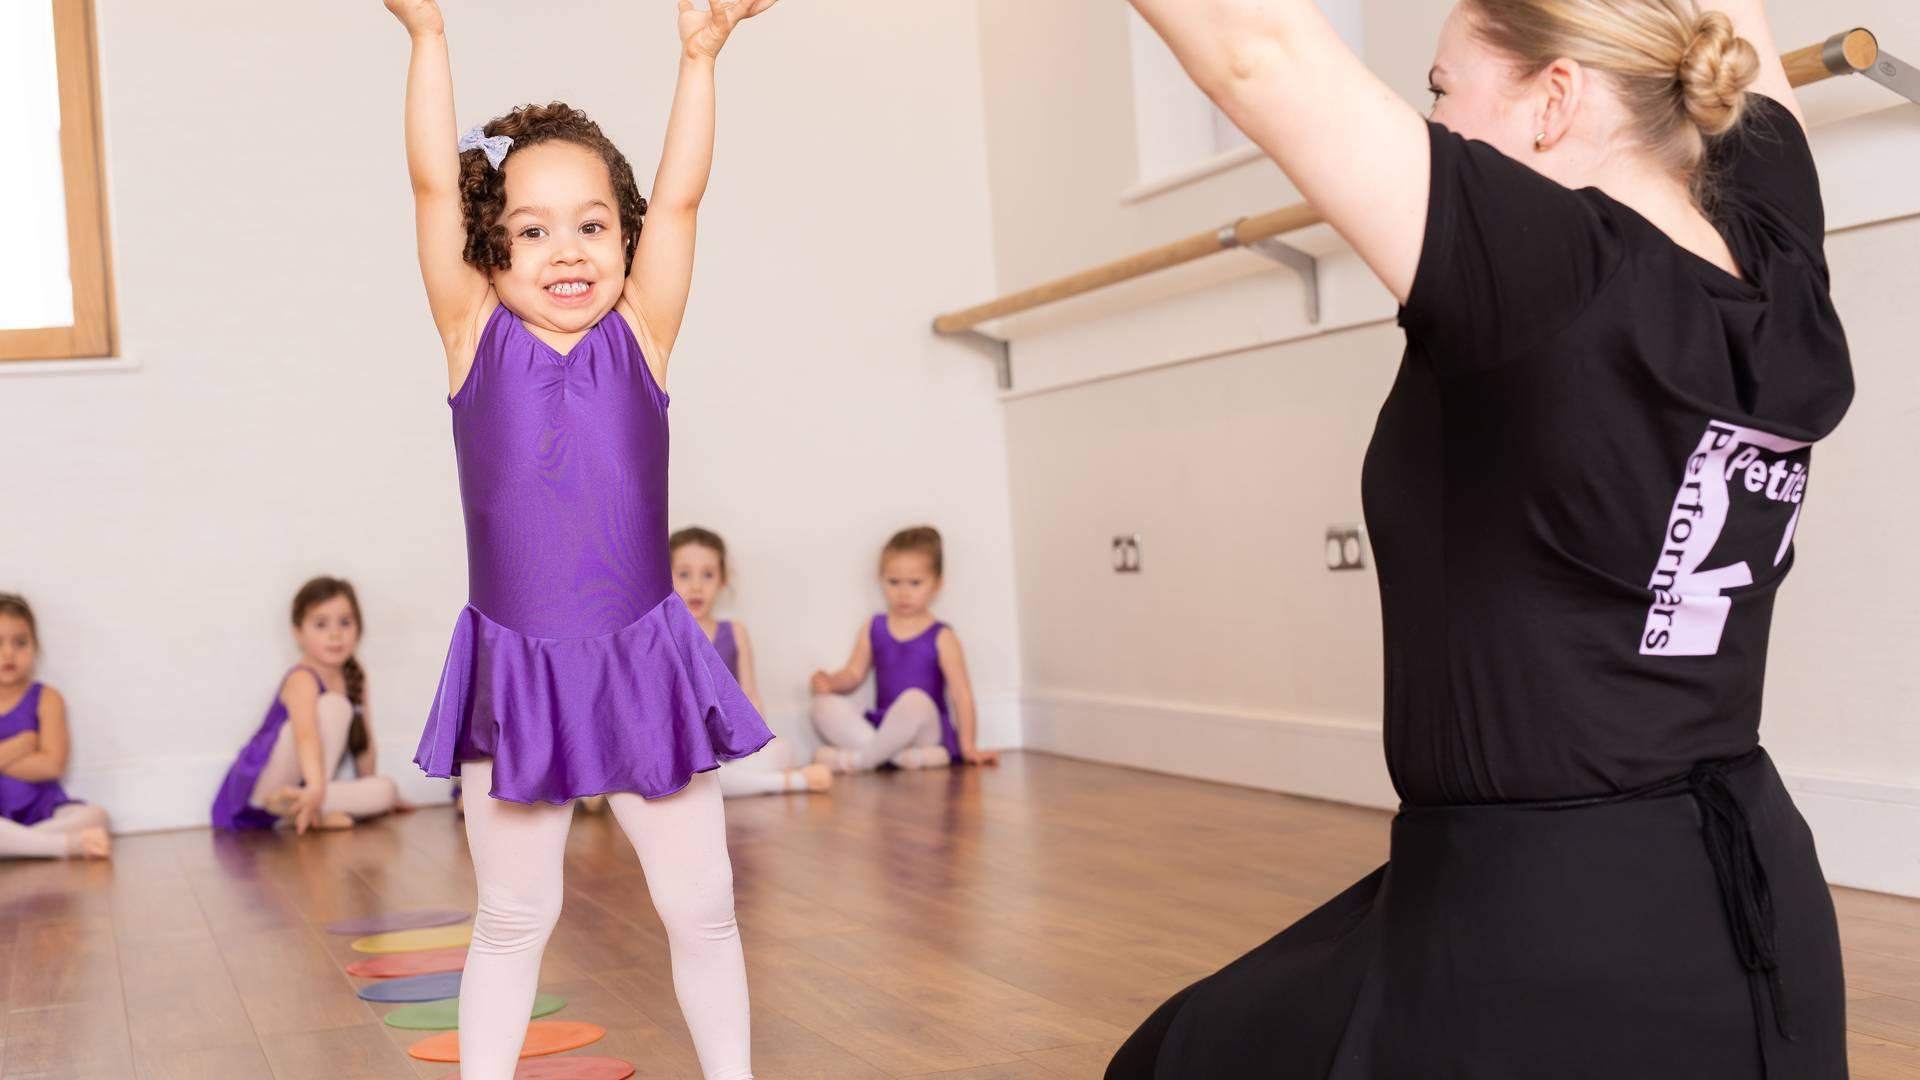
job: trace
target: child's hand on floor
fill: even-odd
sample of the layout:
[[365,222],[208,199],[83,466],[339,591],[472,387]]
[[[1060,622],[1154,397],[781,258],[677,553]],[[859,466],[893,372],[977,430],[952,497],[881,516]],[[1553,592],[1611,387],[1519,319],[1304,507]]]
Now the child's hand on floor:
[[293,815],[294,827],[297,835],[303,834],[311,828],[320,827],[325,825],[321,811],[324,798],[324,790],[315,788],[302,787],[294,804]]

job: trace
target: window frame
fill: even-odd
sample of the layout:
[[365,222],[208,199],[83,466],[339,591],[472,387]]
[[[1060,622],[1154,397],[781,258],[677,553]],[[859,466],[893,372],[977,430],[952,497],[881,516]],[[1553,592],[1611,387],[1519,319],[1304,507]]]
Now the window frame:
[[73,317],[70,326],[0,330],[0,364],[16,361],[72,360],[115,356],[117,339],[107,214],[95,22],[92,0],[42,0],[52,5],[61,125],[61,151]]

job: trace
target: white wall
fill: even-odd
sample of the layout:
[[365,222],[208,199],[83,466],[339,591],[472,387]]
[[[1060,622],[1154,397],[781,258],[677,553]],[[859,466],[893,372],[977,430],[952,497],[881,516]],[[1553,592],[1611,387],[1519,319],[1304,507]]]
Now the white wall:
[[[43,617],[44,676],[71,699],[76,747],[68,786],[132,829],[200,823],[227,760],[257,724],[291,652],[285,606],[305,576],[332,571],[359,584],[369,628],[364,648],[384,762],[417,797],[444,797],[445,784],[422,782],[410,759],[465,588],[463,539],[439,352],[418,283],[400,137],[405,34],[376,3],[277,6],[219,0],[174,4],[98,0],[111,209],[124,364],[0,368],[0,587],[27,592]],[[966,348],[932,339],[925,318],[948,298],[992,291],[976,11],[969,2],[911,6],[852,0],[827,7],[788,5],[742,29],[721,63],[721,133],[714,183],[703,214],[699,277],[674,366],[673,520],[718,528],[736,549],[736,613],[752,627],[775,728],[811,748],[803,717],[806,673],[842,659],[861,618],[879,604],[872,561],[893,527],[928,519],[949,537],[949,589],[940,612],[961,630],[986,710],[983,741],[1017,742],[1019,671],[1002,426],[991,375]],[[672,3],[582,0],[554,6],[475,0],[448,7],[462,127],[525,101],[568,100],[593,114],[647,178],[656,160],[677,58]]]
[[[1378,597],[1372,574],[1329,574],[1321,561],[1325,527],[1359,520],[1360,459],[1401,349],[1390,298],[1324,228],[1288,237],[1322,258],[1323,321],[1308,322],[1298,280],[1250,255],[1230,254],[1003,323],[1014,342],[1014,392],[1006,397],[1030,745],[1102,760],[1375,805],[1393,803],[1381,761]],[[1920,894],[1920,730],[1914,656],[1920,654],[1920,578],[1902,570],[1905,539],[1920,528],[1920,488],[1892,478],[1920,399],[1912,340],[1920,216],[1920,110],[1861,79],[1825,83],[1806,92],[1828,198],[1836,299],[1851,335],[1862,394],[1851,418],[1819,456],[1823,488],[1800,535],[1800,563],[1779,604],[1764,733],[1814,827],[1834,881]],[[1271,163],[1256,160],[1145,199],[1127,197],[1137,178],[1125,9],[1099,0],[981,0],[997,269],[1005,292],[1298,199]],[[1368,62],[1396,89],[1417,102],[1445,5],[1422,0],[1369,0],[1364,26]],[[1904,0],[1861,0],[1842,9],[1803,1],[1770,5],[1783,45],[1798,46],[1861,23],[1877,29],[1890,52],[1920,55],[1920,11]],[[1111,536],[1144,533],[1144,573],[1117,577],[1106,565]]]
[[[1219,154],[1250,144],[1245,134],[1192,82],[1169,47],[1141,15],[1129,9],[1128,26],[1131,55],[1132,106],[1141,184],[1164,183],[1169,177],[1185,173]],[[1349,48],[1363,49],[1365,12],[1361,0],[1318,0],[1318,5]]]

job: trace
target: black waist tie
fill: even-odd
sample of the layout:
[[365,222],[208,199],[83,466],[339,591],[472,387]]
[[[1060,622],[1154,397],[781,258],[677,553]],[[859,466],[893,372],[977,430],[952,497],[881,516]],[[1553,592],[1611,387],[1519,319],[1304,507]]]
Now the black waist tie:
[[1678,795],[1684,789],[1698,807],[1702,834],[1735,951],[1747,974],[1755,1034],[1763,1075],[1766,1071],[1765,1016],[1770,1005],[1774,1026],[1784,1040],[1798,1041],[1791,1025],[1777,958],[1773,900],[1745,809],[1728,782],[1728,772],[1746,768],[1760,760],[1763,752],[1757,749],[1740,757],[1698,763],[1686,774],[1626,792],[1543,803],[1503,805],[1556,809],[1572,809]]
[[1737,954],[1747,972],[1758,1036],[1763,1014],[1762,995],[1769,999],[1776,1028],[1784,1039],[1794,1040],[1776,956],[1774,911],[1765,871],[1759,859],[1746,813],[1726,780],[1726,763],[1701,763],[1690,772],[1686,784],[1700,811],[1702,831]]
[[1283,1076],[1309,1080],[1428,1080],[1441,1076],[1496,1080],[1846,1080],[1845,986],[1831,899],[1806,826],[1767,755],[1758,749],[1739,757],[1669,764],[1664,779],[1644,787],[1549,801],[1404,806],[1394,820],[1389,864],[1160,1008],[1116,1056],[1107,1080],[1205,1080]]

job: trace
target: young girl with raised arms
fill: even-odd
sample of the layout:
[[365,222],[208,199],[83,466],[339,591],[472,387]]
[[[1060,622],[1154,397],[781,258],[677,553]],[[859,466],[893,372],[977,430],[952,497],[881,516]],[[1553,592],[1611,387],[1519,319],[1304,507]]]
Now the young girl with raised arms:
[[[715,129],[715,63],[731,32],[774,0],[679,4],[679,78],[649,205],[625,157],[585,114],[562,103],[522,106],[457,138],[443,14],[433,0],[384,0],[411,37],[405,137],[427,301],[446,354],[454,444],[466,527],[469,591],[415,760],[430,777],[465,776],[465,826],[478,885],[478,909],[459,999],[461,1074],[469,1080],[505,1080],[515,1073],[546,943],[561,910],[563,856],[573,800],[602,793],[636,851],[669,941],[675,990],[706,1078],[751,1077],[748,994],[716,766],[759,750],[773,736],[672,587],[667,547],[668,360],[681,328],[692,277],[697,212],[708,183]],[[549,45],[531,37],[523,47],[567,49],[570,63],[588,63],[605,38],[591,25],[554,25]],[[605,63],[629,61],[609,48]]]

